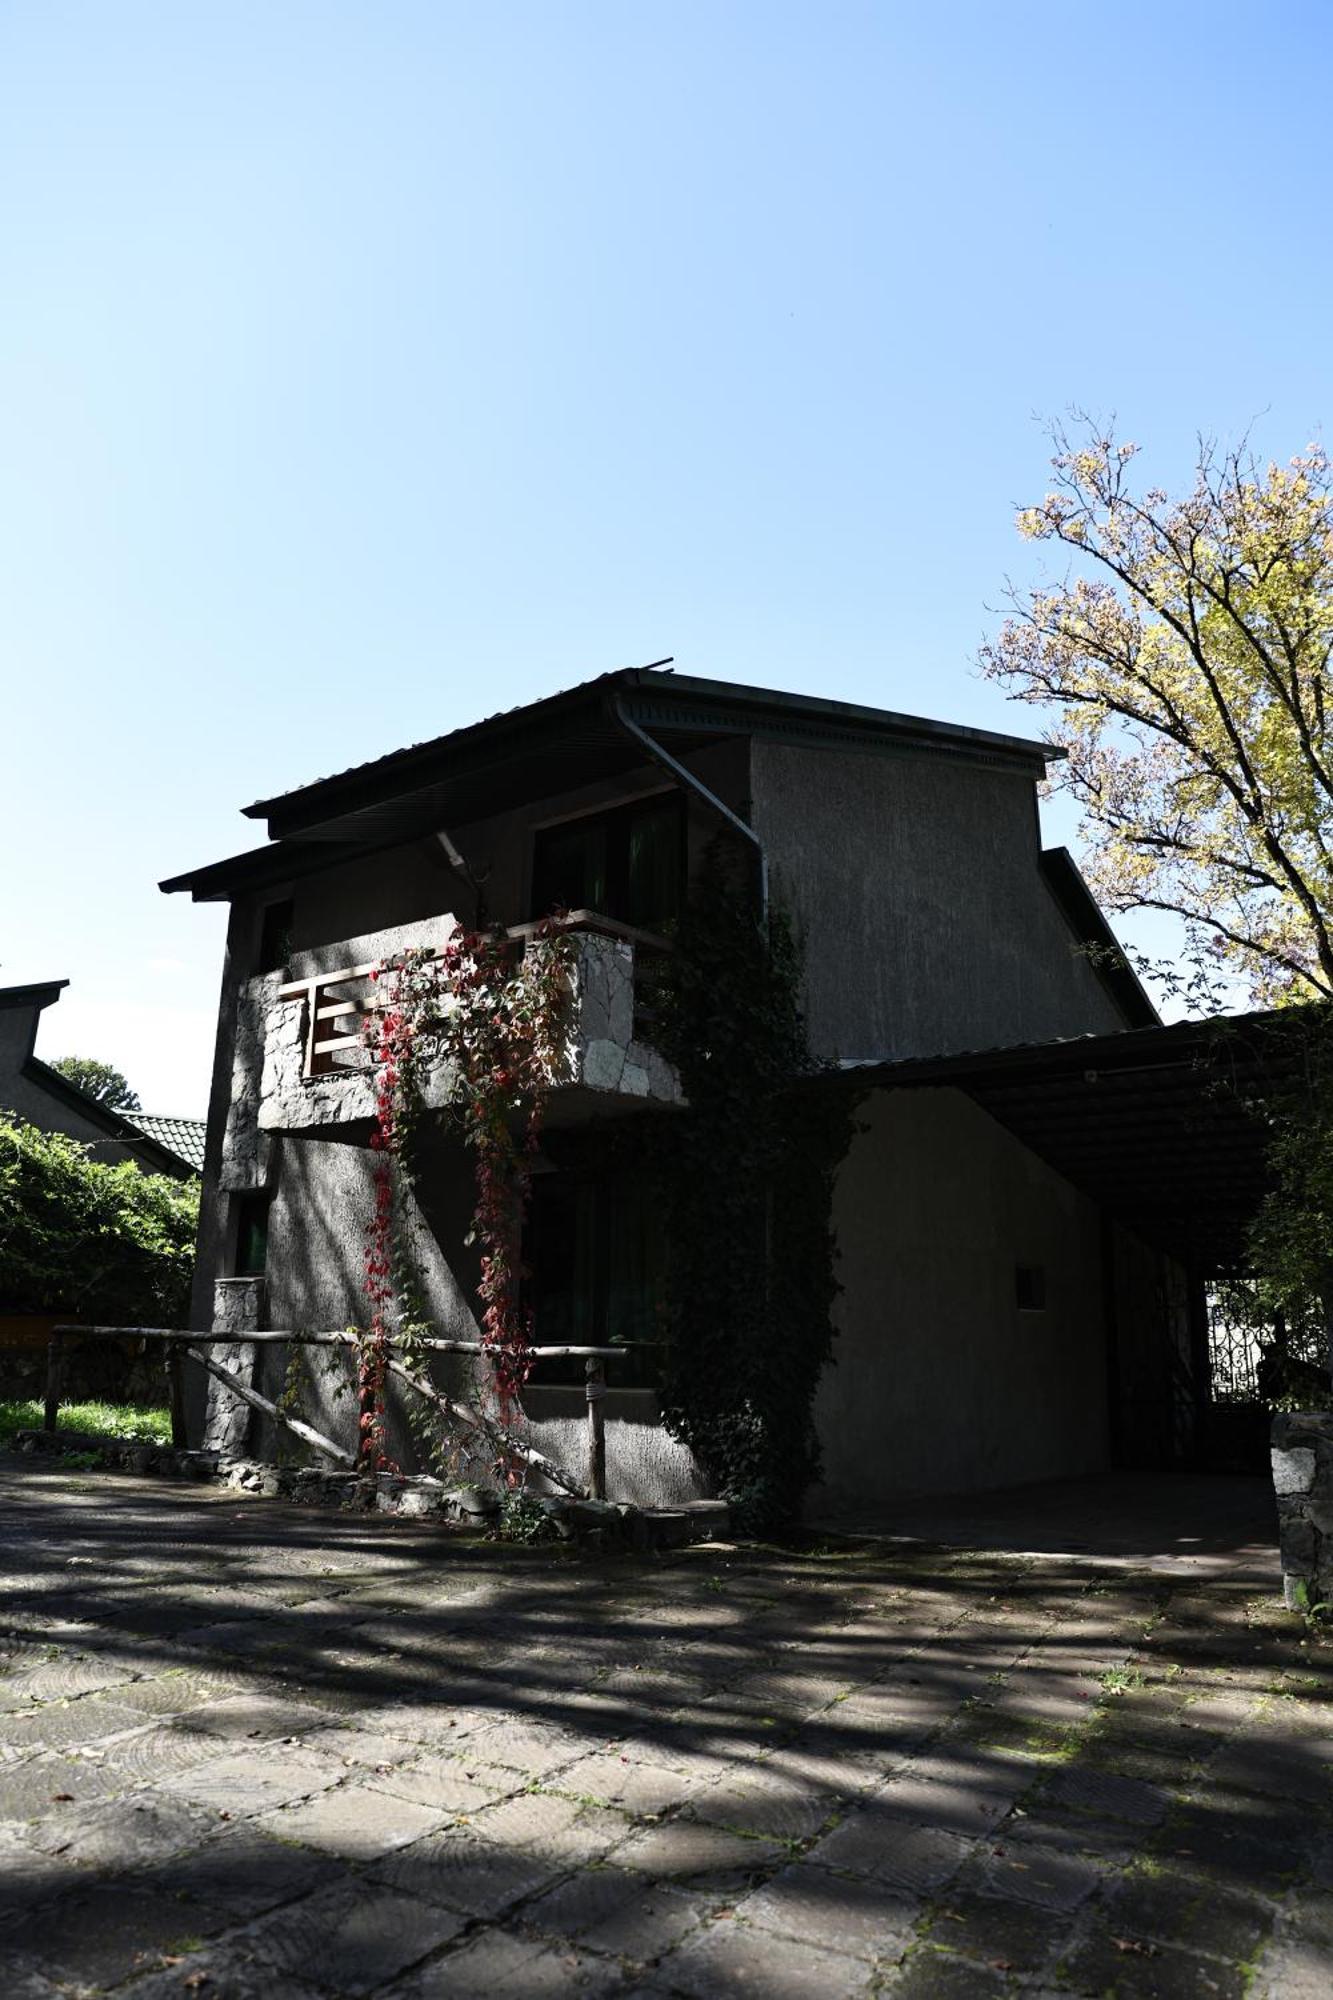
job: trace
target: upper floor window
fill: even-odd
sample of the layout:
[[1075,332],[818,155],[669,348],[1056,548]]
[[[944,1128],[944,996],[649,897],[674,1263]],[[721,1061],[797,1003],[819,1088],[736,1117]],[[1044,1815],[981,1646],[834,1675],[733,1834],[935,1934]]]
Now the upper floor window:
[[534,836],[532,913],[540,918],[557,909],[585,909],[643,929],[658,930],[679,914],[683,898],[686,866],[684,806],[679,793],[669,793],[540,829]]
[[290,898],[269,904],[263,908],[258,957],[258,972],[265,973],[284,968],[291,954],[294,923],[294,903]]

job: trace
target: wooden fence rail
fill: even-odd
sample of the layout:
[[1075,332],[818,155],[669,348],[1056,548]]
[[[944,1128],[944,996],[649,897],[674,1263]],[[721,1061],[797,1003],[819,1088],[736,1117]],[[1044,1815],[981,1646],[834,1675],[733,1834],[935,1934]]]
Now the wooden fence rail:
[[[173,1447],[182,1448],[187,1444],[183,1374],[184,1358],[193,1360],[230,1393],[301,1439],[347,1471],[356,1468],[354,1455],[247,1384],[205,1351],[209,1347],[247,1344],[355,1348],[359,1340],[355,1330],[192,1331],[178,1328],[58,1325],[51,1330],[48,1347],[43,1428],[50,1434],[57,1430],[69,1339],[135,1339],[165,1344]],[[604,1406],[607,1361],[628,1353],[637,1343],[609,1346],[567,1344],[531,1346],[532,1359],[584,1359],[588,1424],[588,1470],[586,1491],[549,1457],[469,1405],[458,1402],[426,1379],[389,1343],[388,1370],[456,1426],[488,1435],[528,1466],[576,1497],[606,1498]],[[483,1342],[424,1337],[412,1343],[413,1350],[481,1356],[489,1351]]]

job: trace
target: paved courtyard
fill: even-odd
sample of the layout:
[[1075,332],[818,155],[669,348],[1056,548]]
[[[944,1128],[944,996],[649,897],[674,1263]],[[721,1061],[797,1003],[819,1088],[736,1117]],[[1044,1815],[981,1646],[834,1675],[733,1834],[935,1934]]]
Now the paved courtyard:
[[645,1564],[464,1543],[429,1529],[49,1467],[0,1458],[0,1993],[7,2000],[112,1992],[142,2000],[464,1995],[892,1995],[898,2000],[956,2000],[1011,1992],[1313,1999],[1333,1991],[1333,1754],[1328,1647],[1280,1609],[1269,1501],[1257,1481],[1119,1481],[903,1513],[898,1535],[794,1550],[712,1547]]

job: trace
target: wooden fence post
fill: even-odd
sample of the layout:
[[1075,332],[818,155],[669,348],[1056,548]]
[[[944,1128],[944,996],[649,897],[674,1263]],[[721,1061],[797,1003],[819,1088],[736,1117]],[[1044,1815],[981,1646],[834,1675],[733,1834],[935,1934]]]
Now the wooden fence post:
[[588,1486],[591,1497],[597,1500],[606,1499],[606,1467],[605,1454],[604,1399],[606,1391],[605,1364],[601,1357],[589,1357],[585,1363],[586,1384],[585,1389],[588,1410],[589,1458]]
[[172,1340],[166,1344],[166,1361],[172,1444],[175,1449],[184,1449],[188,1443],[184,1392],[182,1342]]
[[49,1434],[56,1431],[65,1367],[65,1348],[63,1335],[53,1331],[49,1336],[48,1343],[44,1419],[44,1428]]

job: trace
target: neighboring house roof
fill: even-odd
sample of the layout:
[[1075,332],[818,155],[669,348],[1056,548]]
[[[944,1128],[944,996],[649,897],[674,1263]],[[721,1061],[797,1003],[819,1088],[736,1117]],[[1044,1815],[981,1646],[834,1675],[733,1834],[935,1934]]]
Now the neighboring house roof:
[[174,1149],[163,1144],[125,1114],[113,1112],[70,1083],[55,1069],[33,1056],[23,1066],[24,1075],[49,1095],[75,1110],[104,1133],[106,1137],[133,1154],[136,1161],[149,1172],[165,1173],[176,1178],[184,1178],[198,1170]]
[[13,1009],[27,1007],[34,1010],[34,1017],[59,998],[60,993],[70,984],[68,978],[7,987],[0,990],[0,1009]]
[[738,734],[839,749],[948,757],[1039,777],[1063,752],[1043,742],[832,700],[639,668],[619,671],[245,807],[246,817],[266,819],[271,845],[165,880],[163,891],[188,890],[200,901],[324,866],[328,842],[359,850],[391,844],[443,825],[466,822],[551,790],[551,770],[558,769],[562,791],[636,765],[644,754],[622,718],[660,735],[675,756]]
[[[145,1119],[142,1124],[98,1102],[33,1053],[41,1012],[59,998],[69,981],[65,979],[0,988],[0,1011],[26,1011],[30,1018],[27,1028],[18,1023],[16,1047],[11,1038],[8,1075],[20,1076],[30,1088],[19,1097],[19,1115],[42,1129],[48,1129],[40,1116],[33,1116],[32,1091],[38,1092],[77,1116],[84,1127],[91,1126],[101,1137],[84,1141],[95,1148],[107,1141],[127,1153],[147,1171],[182,1179],[201,1171],[202,1163],[148,1128],[155,1124],[195,1126],[195,1121]],[[0,1110],[10,1102],[4,1094],[5,1077],[0,1074]],[[67,1130],[58,1123],[49,1129]]]
[[127,1115],[136,1127],[163,1148],[173,1153],[196,1173],[203,1173],[207,1126],[204,1120],[179,1118],[163,1115],[135,1112]]

